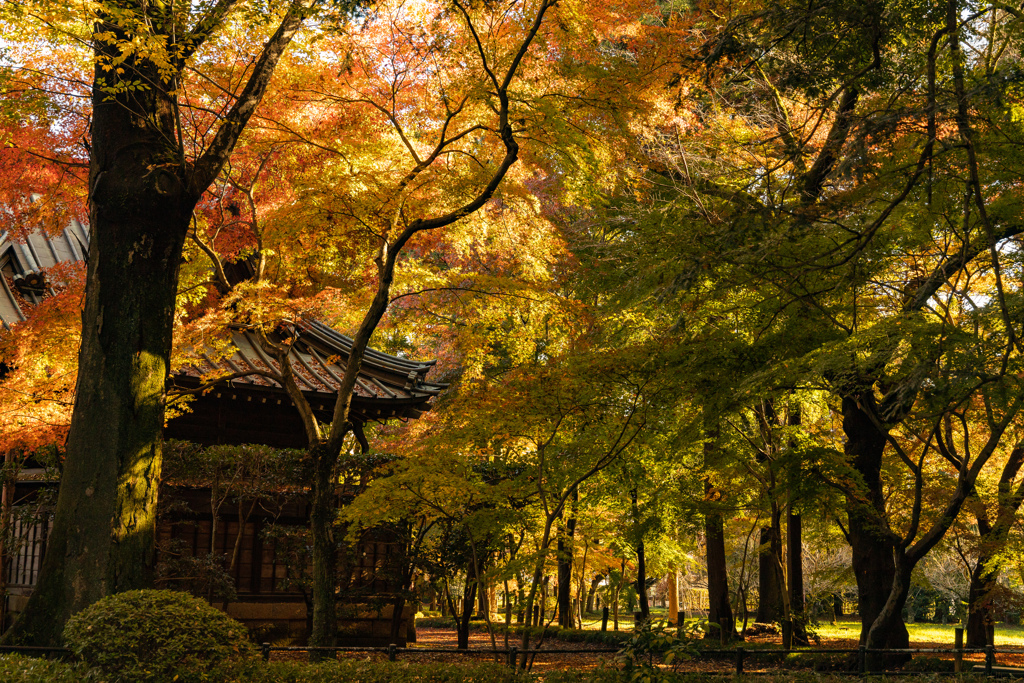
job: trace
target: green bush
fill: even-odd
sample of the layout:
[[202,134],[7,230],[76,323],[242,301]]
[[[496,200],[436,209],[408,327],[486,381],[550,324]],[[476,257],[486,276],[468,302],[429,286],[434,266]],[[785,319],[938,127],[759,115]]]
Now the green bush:
[[17,654],[0,654],[0,681],[7,683],[78,683],[89,679],[85,666],[77,663],[69,663],[25,656]]
[[139,681],[189,683],[224,679],[211,675],[211,669],[226,662],[250,659],[255,655],[255,647],[247,641],[245,627],[205,602],[186,593],[162,590],[139,590],[108,596],[75,615],[68,622],[63,634],[66,645],[86,664],[111,677],[112,681]]

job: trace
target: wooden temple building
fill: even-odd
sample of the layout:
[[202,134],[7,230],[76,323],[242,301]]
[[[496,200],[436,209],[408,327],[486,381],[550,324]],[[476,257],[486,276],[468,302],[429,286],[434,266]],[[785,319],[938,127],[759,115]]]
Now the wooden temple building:
[[[157,532],[162,545],[172,541],[187,554],[227,557],[239,545],[230,573],[236,596],[230,601],[213,600],[214,604],[251,627],[272,628],[276,637],[302,641],[309,622],[309,601],[293,580],[299,568],[263,532],[267,524],[308,526],[308,506],[304,495],[292,495],[283,503],[254,506],[251,514],[243,516],[230,504],[217,509],[215,521],[208,485],[176,485],[173,481],[162,484],[161,507],[171,504],[190,513],[161,522]],[[259,444],[280,448],[305,448],[306,438],[301,419],[282,387],[265,376],[254,374],[216,386],[195,398],[189,411],[168,421],[164,436],[205,446],[220,444]],[[355,422],[415,419],[431,408],[429,402],[447,386],[427,379],[434,362],[417,362],[368,349],[354,392],[352,415]],[[89,234],[77,222],[55,238],[36,234],[20,245],[0,234],[0,323],[7,329],[25,318],[24,309],[47,294],[46,269],[59,262],[86,258]],[[392,586],[384,571],[392,546],[383,536],[368,534],[350,556],[345,576],[338,580],[362,596],[357,602],[339,603],[339,640],[352,646],[391,643],[392,613],[387,595]],[[307,320],[291,331],[295,339],[289,360],[295,376],[319,419],[329,421],[353,340],[318,321]],[[265,354],[250,332],[235,330],[227,356],[217,359],[201,352],[193,365],[177,371],[169,381],[178,388],[195,388],[212,376],[278,369],[276,361]],[[15,533],[22,541],[4,569],[7,592],[4,613],[10,618],[22,608],[35,583],[45,546],[49,521],[45,517],[35,522],[14,521]],[[31,500],[33,489],[54,485],[38,470],[25,469],[20,477],[12,499]],[[411,623],[413,608],[406,607],[401,634],[414,633]]]

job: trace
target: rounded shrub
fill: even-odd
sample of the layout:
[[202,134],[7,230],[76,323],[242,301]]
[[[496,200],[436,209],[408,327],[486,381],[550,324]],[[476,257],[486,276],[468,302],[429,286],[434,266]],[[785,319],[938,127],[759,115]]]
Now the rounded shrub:
[[63,633],[65,644],[88,665],[97,669],[115,681],[133,681],[191,683],[211,680],[210,669],[227,662],[255,657],[255,647],[248,641],[246,627],[203,601],[186,593],[164,590],[137,590],[107,596],[73,616],[68,622]]

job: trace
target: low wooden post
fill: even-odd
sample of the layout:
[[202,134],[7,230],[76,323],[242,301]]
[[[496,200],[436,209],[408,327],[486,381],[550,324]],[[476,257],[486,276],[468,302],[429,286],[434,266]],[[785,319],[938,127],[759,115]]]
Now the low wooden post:
[[719,622],[720,634],[720,642],[721,646],[725,647],[728,641],[726,631],[727,619],[723,619]]
[[744,672],[744,661],[745,651],[743,647],[739,647],[736,649],[735,662],[735,673],[738,675],[742,675]]
[[396,655],[397,645],[393,643],[388,645],[388,659],[392,662],[396,661]]
[[513,669],[517,668],[518,664],[518,650],[517,646],[512,645],[509,649],[508,654],[508,666]]
[[677,633],[679,637],[682,637],[684,633],[686,613],[685,610],[679,610],[677,613]]
[[268,662],[270,657],[270,643],[266,642],[261,644],[261,653],[263,661]]
[[788,619],[784,619],[781,624],[782,628],[782,639],[783,649],[786,651],[790,651],[792,647],[792,621]]
[[866,673],[866,646],[860,644],[858,651],[858,671],[861,675]]
[[602,614],[601,631],[603,632],[607,632],[607,627],[609,616],[609,609],[606,605],[602,610]]
[[989,677],[992,673],[992,669],[994,664],[994,646],[988,643],[985,647],[985,675]]
[[962,626],[954,628],[954,673],[961,673],[963,661],[963,643],[964,629]]

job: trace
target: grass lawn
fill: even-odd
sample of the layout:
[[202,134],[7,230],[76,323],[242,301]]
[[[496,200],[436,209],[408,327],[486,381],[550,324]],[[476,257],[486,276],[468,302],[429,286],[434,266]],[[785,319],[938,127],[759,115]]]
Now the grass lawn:
[[[912,645],[918,643],[948,643],[951,647],[954,643],[954,630],[958,624],[946,624],[918,623],[907,624]],[[854,639],[858,638],[860,630],[860,621],[839,621],[833,625],[826,622],[819,625],[816,630],[821,637],[830,639],[845,638]],[[995,628],[995,646],[1020,647],[1024,646],[1024,626],[1005,624],[999,621]]]
[[[951,648],[954,643],[954,630],[958,624],[939,624],[916,622],[907,625],[912,645],[919,643],[947,643]],[[858,639],[860,630],[860,621],[846,620],[831,624],[822,621],[816,628],[817,633],[824,639]],[[1005,647],[1024,647],[1024,626],[1006,624],[998,621],[995,630],[995,645]],[[599,613],[589,613],[584,616],[583,629],[600,629],[601,622]],[[632,630],[632,615],[623,609],[620,613],[619,630]],[[656,608],[651,610],[653,619],[668,619],[667,610]],[[607,629],[612,630],[611,617]]]

